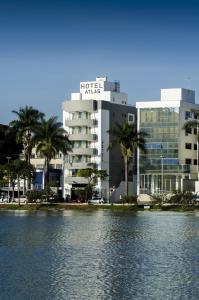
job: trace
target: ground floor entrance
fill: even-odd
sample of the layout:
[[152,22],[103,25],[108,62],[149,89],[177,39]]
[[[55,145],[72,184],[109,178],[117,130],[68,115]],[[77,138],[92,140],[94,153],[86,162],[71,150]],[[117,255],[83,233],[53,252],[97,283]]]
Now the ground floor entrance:
[[184,178],[183,175],[179,174],[166,174],[162,176],[162,174],[141,174],[140,176],[139,193],[150,194],[161,193],[165,193],[172,192],[178,190],[182,191],[183,189],[183,182]]

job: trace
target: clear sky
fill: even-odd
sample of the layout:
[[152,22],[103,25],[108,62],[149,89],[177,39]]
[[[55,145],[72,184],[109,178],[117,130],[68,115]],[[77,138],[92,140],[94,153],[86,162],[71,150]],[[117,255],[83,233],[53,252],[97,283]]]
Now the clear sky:
[[130,1],[126,0],[103,0],[99,1],[91,0],[59,0],[55,1],[47,0],[0,0],[0,122],[5,124],[12,120],[15,116],[10,112],[26,105],[32,105],[48,115],[58,115],[61,119],[61,102],[69,98],[71,92],[79,91],[79,81],[92,81],[97,76],[108,76],[110,80],[121,80],[121,91],[129,93],[129,103],[133,104],[140,100],[159,100],[159,88],[176,87],[184,87],[196,90],[196,99],[199,104],[199,1],[143,0]]

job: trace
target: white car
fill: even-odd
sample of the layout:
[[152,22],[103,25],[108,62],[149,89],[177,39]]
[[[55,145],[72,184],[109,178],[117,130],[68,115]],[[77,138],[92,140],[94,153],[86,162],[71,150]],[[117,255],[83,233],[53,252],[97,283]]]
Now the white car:
[[91,204],[102,204],[106,202],[104,200],[103,197],[93,197],[93,198],[88,200],[88,203]]

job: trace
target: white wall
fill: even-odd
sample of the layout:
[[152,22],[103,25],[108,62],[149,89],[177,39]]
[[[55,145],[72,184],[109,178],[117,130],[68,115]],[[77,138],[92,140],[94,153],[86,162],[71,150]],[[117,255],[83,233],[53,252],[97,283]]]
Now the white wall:
[[184,101],[188,102],[195,103],[195,92],[191,90],[180,88],[173,88],[171,89],[161,89],[161,101]]
[[[98,111],[99,115],[98,124],[98,128],[101,129],[98,133],[98,152],[99,162],[98,169],[101,170],[106,170],[109,175],[109,153],[107,150],[109,143],[109,135],[107,132],[110,128],[109,129],[110,119],[110,112],[106,110],[100,110]],[[108,192],[109,188],[109,181],[107,177],[107,180],[100,183],[100,186],[107,189]]]

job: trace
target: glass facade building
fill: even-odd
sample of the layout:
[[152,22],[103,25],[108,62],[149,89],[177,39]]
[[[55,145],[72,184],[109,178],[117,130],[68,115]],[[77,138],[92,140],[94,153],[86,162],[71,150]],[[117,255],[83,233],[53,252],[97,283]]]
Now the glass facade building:
[[[188,135],[183,128],[184,123],[191,117],[191,110],[197,108],[194,97],[190,100],[183,99],[183,92],[189,90],[180,89],[168,89],[169,98],[161,99],[161,101],[145,102],[137,102],[136,104],[138,116],[138,130],[144,130],[148,135],[146,139],[146,153],[140,152],[138,149],[138,185],[137,190],[138,194],[148,194],[173,192],[175,190],[183,190],[185,185],[186,180],[196,179],[196,166],[192,165],[196,161],[197,155],[197,151],[194,151],[194,143],[196,143],[196,138],[191,131]],[[169,92],[172,90],[173,95]],[[189,117],[186,116],[189,112]],[[179,93],[173,93],[177,91]]]
[[151,191],[154,192],[176,190],[176,183],[180,186],[181,176],[179,175],[176,182],[176,177],[174,181],[175,173],[189,173],[189,166],[182,163],[179,158],[179,151],[178,147],[179,143],[179,107],[168,108],[164,107],[162,108],[148,108],[140,109],[140,130],[144,131],[149,135],[146,139],[146,154],[140,153],[140,187],[143,192],[147,192]]

